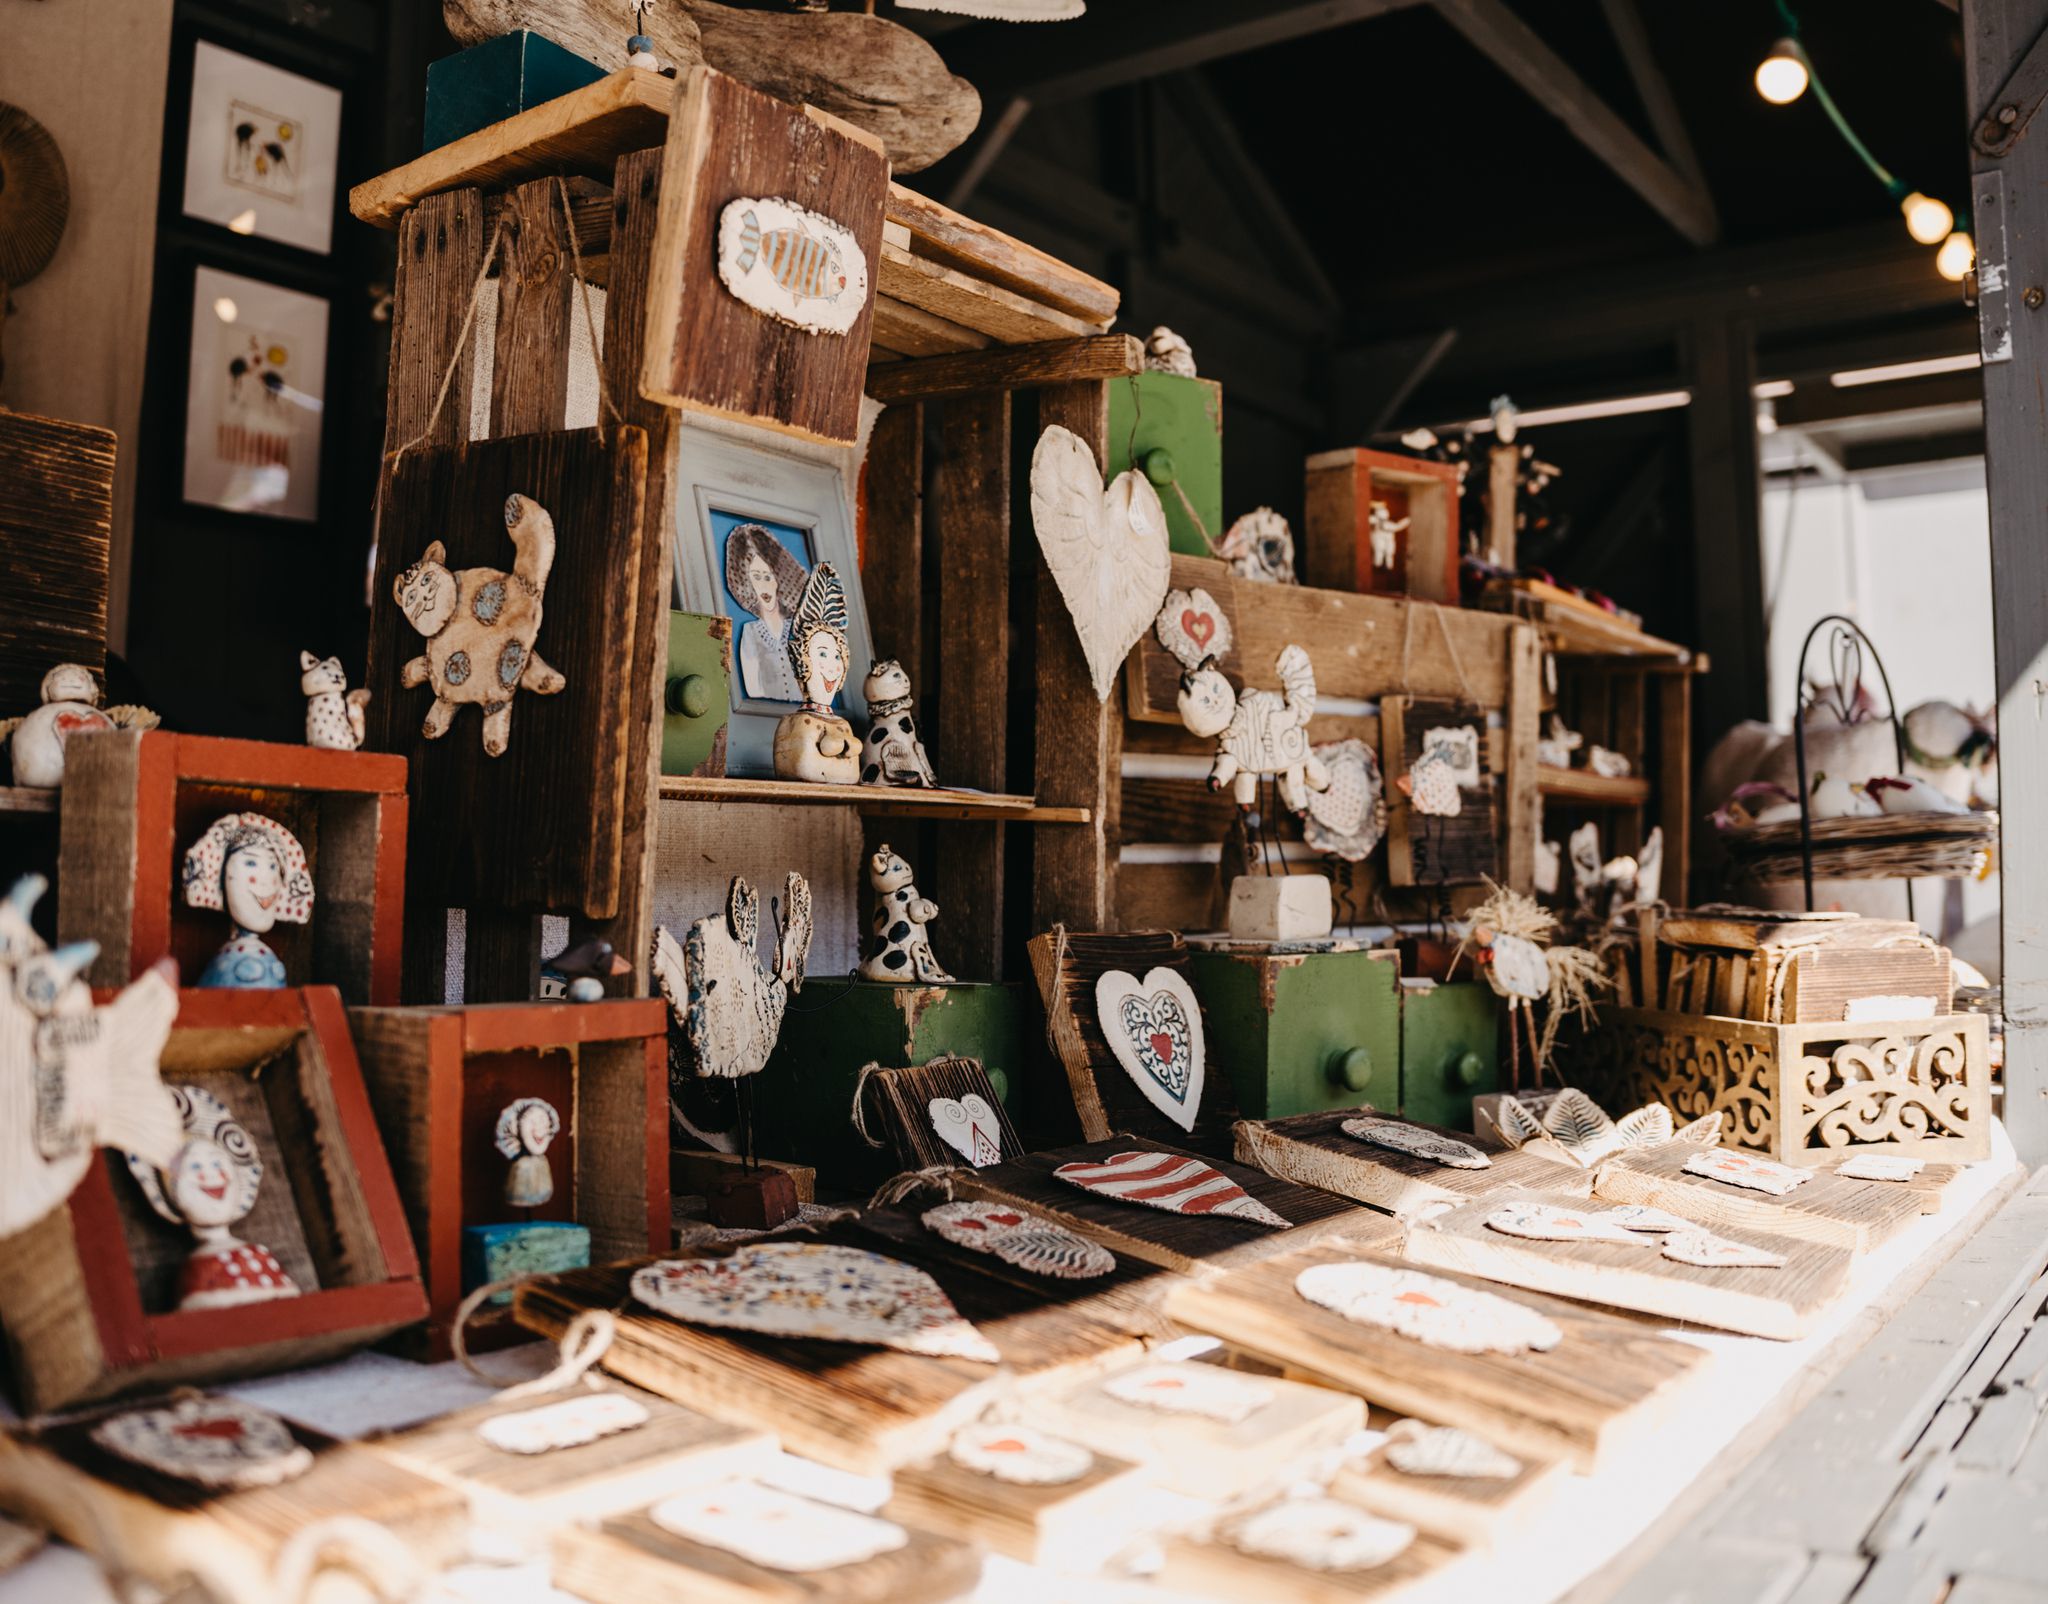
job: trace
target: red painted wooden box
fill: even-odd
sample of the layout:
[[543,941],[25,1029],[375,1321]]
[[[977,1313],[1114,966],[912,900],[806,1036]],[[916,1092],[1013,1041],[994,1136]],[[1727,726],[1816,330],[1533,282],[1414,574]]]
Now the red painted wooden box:
[[[1347,448],[1307,458],[1304,529],[1298,557],[1304,585],[1458,605],[1460,598],[1459,483],[1457,465],[1361,448]],[[1377,554],[1372,543],[1372,512],[1377,505],[1387,523],[1387,537]]]

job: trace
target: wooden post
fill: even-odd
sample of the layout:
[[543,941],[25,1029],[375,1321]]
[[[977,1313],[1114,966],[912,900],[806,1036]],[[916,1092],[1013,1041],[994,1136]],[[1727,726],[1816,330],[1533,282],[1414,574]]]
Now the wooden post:
[[[1041,557],[1035,559],[1037,633],[1036,790],[1040,803],[1087,806],[1092,812],[1089,824],[1037,828],[1033,833],[1033,927],[1040,931],[1062,921],[1075,930],[1108,931],[1116,928],[1119,823],[1123,734],[1122,693],[1114,689],[1107,703],[1096,699],[1071,617]],[[1039,395],[1040,428],[1058,424],[1076,433],[1103,463],[1108,457],[1108,394],[1105,382],[1091,381],[1045,388]]]
[[1768,715],[1767,660],[1764,619],[1759,461],[1755,428],[1755,342],[1753,325],[1744,320],[1713,316],[1696,321],[1687,340],[1693,399],[1685,414],[1690,440],[1693,505],[1694,643],[1719,666],[1700,695],[1704,734],[1711,741],[1738,720]]
[[1508,640],[1508,689],[1506,719],[1508,743],[1505,782],[1506,793],[1502,860],[1505,883],[1513,889],[1534,892],[1535,847],[1542,828],[1537,752],[1542,685],[1541,639],[1533,625],[1517,624]]
[[[2048,285],[2048,215],[2039,202],[2048,181],[2048,141],[2040,118],[2000,157],[1973,152],[1972,214],[1976,241],[1988,483],[2001,797],[2002,946],[2005,1029],[2005,1121],[2021,1160],[2034,1165],[2048,1158],[2048,946],[2039,935],[2048,920],[2048,834],[2038,828],[2048,797],[2048,596],[2048,423],[2038,385],[2048,362],[2048,312],[2031,305]],[[1968,107],[1972,121],[1995,114],[2007,82],[2048,24],[2048,0],[1970,0],[1963,10]],[[2037,95],[2038,80],[2011,93]]]
[[1513,571],[1517,564],[1517,499],[1521,461],[1519,447],[1497,443],[1488,450],[1488,561]]
[[1690,669],[1656,674],[1658,701],[1658,771],[1659,823],[1663,830],[1664,863],[1661,896],[1673,906],[1689,906],[1690,837],[1692,824],[1691,673]]

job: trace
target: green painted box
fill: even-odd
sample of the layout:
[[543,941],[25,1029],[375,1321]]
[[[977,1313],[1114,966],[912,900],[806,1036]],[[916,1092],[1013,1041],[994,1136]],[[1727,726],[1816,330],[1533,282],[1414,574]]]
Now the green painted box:
[[[430,63],[426,71],[427,90],[423,130],[423,150],[430,151],[545,102],[577,90],[605,76],[604,69],[529,30],[516,30]],[[623,20],[620,25],[620,41],[632,30]]]
[[[1202,531],[1219,543],[1224,535],[1222,468],[1222,387],[1214,381],[1149,371],[1109,383],[1109,478],[1138,465],[1157,488],[1165,511],[1172,551],[1197,556],[1214,555]],[[1200,528],[1189,514],[1190,505],[1202,523]]]
[[671,610],[669,617],[668,659],[663,694],[662,775],[717,777],[725,775],[727,737],[730,718],[732,667],[732,622],[729,618]]
[[1380,1108],[1398,1108],[1401,1098],[1401,1013],[1398,959],[1392,952],[1356,951],[1272,955],[1200,950],[1190,954],[1189,977],[1207,1016],[1209,1072],[1227,1071],[1241,1112],[1246,1118],[1269,1119],[1371,1103]]
[[1017,1090],[1025,1081],[1031,1007],[1022,984],[894,985],[870,982],[843,983],[816,976],[790,1003],[776,1048],[754,1089],[755,1143],[760,1155],[814,1166],[822,1183],[849,1190],[871,1187],[888,1177],[894,1166],[887,1151],[868,1148],[851,1124],[852,1099],[861,1069],[871,1061],[887,1067],[920,1065],[940,1056],[957,1055],[979,1058],[1013,1120],[1021,1122]]
[[1423,985],[1412,982],[1402,985],[1402,1112],[1405,1117],[1446,1128],[1470,1130],[1472,1097],[1498,1089],[1500,1003],[1490,986],[1476,981]]

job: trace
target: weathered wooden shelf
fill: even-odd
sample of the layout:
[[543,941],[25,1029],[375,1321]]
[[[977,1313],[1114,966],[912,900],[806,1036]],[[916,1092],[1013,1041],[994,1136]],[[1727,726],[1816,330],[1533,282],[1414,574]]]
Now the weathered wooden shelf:
[[1538,790],[1541,796],[1584,806],[1636,807],[1647,804],[1652,787],[1646,778],[1639,776],[1612,778],[1589,771],[1543,766],[1539,768]]
[[1636,624],[1562,588],[1534,580],[1520,579],[1507,586],[1497,583],[1488,587],[1487,604],[1492,608],[1517,614],[1537,624],[1553,654],[1570,657],[1665,659],[1678,668],[1695,666],[1690,649],[1647,633]]
[[0,815],[56,815],[61,792],[57,789],[15,786],[0,786]]
[[1089,808],[1077,806],[1039,806],[1033,796],[946,789],[919,789],[866,785],[842,786],[782,780],[724,777],[663,776],[660,793],[664,800],[716,801],[782,805],[849,806],[864,814],[923,818],[1083,825],[1092,821]]

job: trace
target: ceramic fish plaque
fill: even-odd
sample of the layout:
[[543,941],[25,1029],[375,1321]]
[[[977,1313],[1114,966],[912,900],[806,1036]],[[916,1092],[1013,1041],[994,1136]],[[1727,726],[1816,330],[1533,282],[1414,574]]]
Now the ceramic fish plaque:
[[1220,659],[1229,652],[1234,637],[1228,615],[1208,590],[1197,587],[1190,590],[1170,589],[1154,622],[1154,634],[1162,646],[1190,672],[1206,661]]
[[995,1110],[978,1094],[969,1093],[959,1099],[936,1097],[929,1100],[928,1113],[935,1133],[949,1146],[960,1152],[974,1168],[981,1168],[1001,1161],[1000,1124]]
[[1208,1364],[1185,1362],[1158,1362],[1123,1372],[1104,1381],[1102,1391],[1117,1401],[1170,1414],[1199,1416],[1229,1425],[1239,1424],[1273,1402],[1275,1390],[1261,1381]]
[[536,1208],[550,1201],[554,1193],[552,1173],[544,1155],[562,1126],[559,1114],[544,1098],[528,1097],[514,1100],[502,1109],[495,1126],[494,1143],[499,1153],[511,1161],[504,1192],[506,1202],[515,1207]]
[[288,983],[284,964],[262,938],[280,923],[306,924],[311,918],[315,889],[302,844],[286,827],[259,813],[243,812],[218,818],[185,853],[181,873],[185,902],[194,909],[227,912],[233,933],[202,972],[196,984],[202,988],[277,989]]
[[1217,755],[1208,779],[1211,791],[1229,787],[1239,807],[1251,807],[1260,777],[1274,776],[1282,802],[1296,814],[1306,810],[1308,794],[1328,787],[1331,776],[1307,739],[1307,728],[1317,706],[1313,667],[1305,650],[1291,643],[1280,652],[1274,665],[1284,690],[1247,689],[1240,694],[1214,666],[1206,664],[1183,676],[1176,704],[1184,727],[1199,738],[1217,740]]
[[961,1467],[1013,1485],[1036,1486],[1064,1485],[1079,1479],[1093,1467],[1095,1456],[1089,1449],[1022,1425],[979,1422],[957,1431],[949,1444],[948,1457]]
[[1774,1196],[1786,1195],[1810,1179],[1812,1172],[1785,1165],[1734,1150],[1716,1149],[1690,1155],[1683,1166],[1683,1172]]
[[92,1429],[93,1440],[104,1449],[142,1468],[208,1489],[227,1490],[276,1485],[294,1479],[312,1468],[313,1456],[276,1414],[229,1397],[187,1397],[167,1406],[134,1409],[107,1417]]
[[1737,1267],[1778,1268],[1788,1263],[1785,1256],[1754,1245],[1720,1237],[1703,1230],[1693,1229],[1672,1233],[1663,1238],[1662,1249],[1664,1257],[1675,1261],[1709,1268],[1733,1268]]
[[1103,1161],[1078,1161],[1059,1166],[1053,1174],[1068,1183],[1107,1198],[1185,1215],[1226,1217],[1276,1229],[1285,1229],[1290,1223],[1203,1160],[1188,1156],[1138,1150],[1116,1154]]
[[1834,1172],[1839,1177],[1858,1180],[1888,1182],[1906,1182],[1915,1179],[1925,1167],[1925,1161],[1888,1154],[1861,1154],[1838,1166]]
[[1142,473],[1127,469],[1105,489],[1093,450],[1079,436],[1057,425],[1045,429],[1034,450],[1030,473],[1031,504],[1036,538],[1075,627],[1097,701],[1106,701],[1123,660],[1153,624],[1170,586],[1170,546],[1165,516],[1156,491]]
[[1295,1289],[1303,1298],[1355,1322],[1406,1336],[1432,1347],[1454,1352],[1513,1354],[1550,1351],[1563,1340],[1557,1325],[1521,1304],[1425,1273],[1360,1262],[1315,1265],[1297,1275]]
[[139,1154],[127,1154],[128,1168],[152,1208],[165,1219],[189,1227],[197,1240],[179,1275],[180,1312],[227,1308],[299,1295],[301,1291],[267,1247],[240,1241],[229,1229],[254,1209],[265,1170],[250,1134],[214,1094],[195,1084],[170,1087],[184,1126],[185,1140],[168,1166],[158,1167]]
[[779,1572],[807,1574],[854,1565],[906,1546],[908,1534],[896,1524],[750,1482],[732,1480],[675,1495],[651,1507],[647,1517],[659,1527],[686,1540],[727,1551],[752,1564]]
[[1369,1144],[1412,1155],[1446,1167],[1478,1170],[1492,1167],[1489,1157],[1472,1145],[1407,1122],[1371,1117],[1359,1117],[1343,1121],[1341,1128],[1345,1134]]
[[1432,1427],[1415,1420],[1402,1420],[1390,1429],[1384,1455],[1386,1463],[1406,1476],[1510,1481],[1522,1472],[1521,1462],[1473,1433],[1454,1427]]
[[995,1257],[1027,1272],[1063,1279],[1091,1279],[1114,1271],[1116,1259],[1108,1249],[1055,1223],[1010,1206],[986,1202],[966,1201],[943,1204],[922,1215],[923,1225],[949,1241]]
[[476,1435],[487,1445],[499,1451],[529,1456],[583,1445],[645,1425],[651,1417],[647,1409],[635,1399],[616,1392],[590,1392],[527,1410],[492,1417],[476,1427]]
[[1286,1498],[1224,1524],[1218,1532],[1221,1540],[1242,1553],[1318,1571],[1339,1572],[1375,1569],[1397,1557],[1413,1543],[1416,1533],[1412,1526],[1374,1516],[1355,1506],[1325,1496]]
[[1359,862],[1370,856],[1386,833],[1387,817],[1379,758],[1372,748],[1357,738],[1315,746],[1312,753],[1321,761],[1330,781],[1322,790],[1308,791],[1303,824],[1304,839],[1313,850],[1351,862]]
[[1175,970],[1162,967],[1151,969],[1141,981],[1127,971],[1109,970],[1098,978],[1095,989],[1098,1023],[1113,1055],[1149,1103],[1184,1131],[1191,1131],[1196,1121],[1205,1077],[1205,1046],[1199,1005],[1188,982]]
[[868,297],[869,264],[853,232],[831,219],[782,199],[742,197],[728,202],[720,213],[716,255],[720,280],[732,295],[755,311],[813,333],[845,335],[859,319]]
[[658,1312],[691,1323],[774,1335],[878,1345],[929,1357],[952,1357],[993,1364],[1001,1361],[999,1351],[960,1315],[939,1285],[924,1271],[874,1252],[814,1243],[766,1242],[740,1248],[724,1259],[660,1260],[637,1271],[630,1282],[634,1298]]

